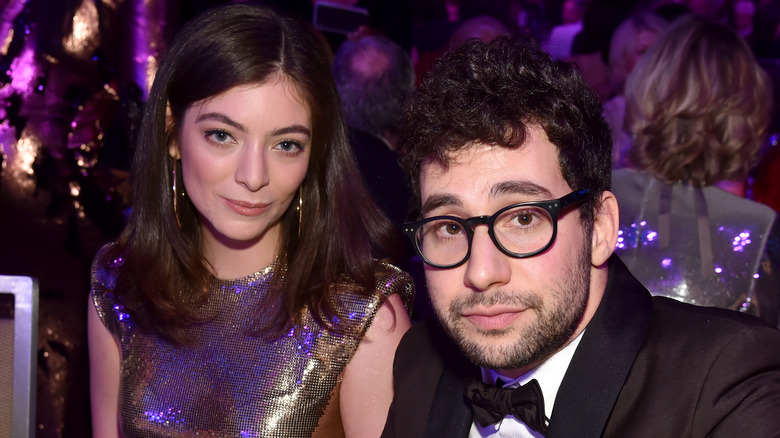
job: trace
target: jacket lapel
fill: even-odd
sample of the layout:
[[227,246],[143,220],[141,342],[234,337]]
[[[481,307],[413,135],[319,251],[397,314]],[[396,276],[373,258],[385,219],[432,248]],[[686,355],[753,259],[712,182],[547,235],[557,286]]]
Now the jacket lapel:
[[[418,381],[417,391],[421,400],[409,400],[409,404],[416,405],[416,409],[428,409],[427,420],[423,435],[417,435],[431,438],[450,437],[454,438],[467,437],[472,423],[472,412],[465,399],[465,384],[478,373],[478,368],[465,357],[454,342],[435,319],[431,319],[427,323],[425,346],[416,351],[425,351],[430,348],[434,352],[426,368],[434,371],[428,373],[427,378]],[[431,397],[428,387],[429,384],[435,388]]]
[[601,436],[613,407],[641,345],[650,321],[652,306],[650,294],[630,273],[617,256],[613,255],[610,260],[609,279],[604,296],[593,318],[587,327],[565,375],[556,398],[548,431],[547,438],[586,437],[597,437]]
[[[457,370],[453,367],[445,367],[440,378],[429,415],[429,419],[425,434],[425,438],[458,437],[467,437],[472,423],[472,413],[465,400],[464,391],[466,379],[473,378],[474,367],[464,366]],[[471,373],[466,372],[471,367]]]

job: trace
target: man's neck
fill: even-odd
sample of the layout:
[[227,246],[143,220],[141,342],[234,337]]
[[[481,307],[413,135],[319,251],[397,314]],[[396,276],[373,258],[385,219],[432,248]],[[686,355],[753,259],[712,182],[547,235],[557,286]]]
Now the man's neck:
[[555,350],[551,353],[546,355],[542,358],[527,366],[521,368],[509,369],[497,369],[493,371],[498,374],[511,380],[514,380],[533,373],[538,368],[541,366],[571,345],[573,341],[577,340],[577,344],[579,342],[581,331],[574,335],[574,334],[560,347]]

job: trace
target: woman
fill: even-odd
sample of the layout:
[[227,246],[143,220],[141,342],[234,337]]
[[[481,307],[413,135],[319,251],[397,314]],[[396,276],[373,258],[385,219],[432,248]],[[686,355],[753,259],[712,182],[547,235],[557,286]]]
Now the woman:
[[604,117],[609,124],[613,134],[613,168],[619,168],[628,166],[627,151],[631,143],[629,135],[624,131],[625,103],[624,88],[626,79],[640,58],[652,45],[663,32],[667,25],[666,21],[651,12],[643,12],[630,16],[619,25],[612,36],[609,49],[609,72],[612,96],[603,106]]
[[347,142],[337,94],[324,50],[307,25],[257,6],[236,5],[212,10],[184,27],[174,40],[159,69],[145,110],[132,172],[134,204],[129,223],[117,241],[101,249],[93,263],[89,322],[92,414],[95,436],[153,437],[164,436],[379,436],[392,396],[391,369],[395,347],[410,323],[405,307],[412,292],[410,277],[392,266],[373,260],[392,243],[392,226],[371,201],[359,178]]
[[617,252],[637,278],[653,293],[669,296],[695,304],[735,309],[755,314],[777,326],[780,302],[780,220],[770,208],[744,198],[745,179],[757,160],[757,155],[769,124],[772,94],[769,81],[742,38],[726,27],[692,15],[673,24],[640,60],[627,79],[627,126],[634,139],[630,155],[632,163],[640,172],[620,170],[613,173],[613,190],[619,202],[621,232]]

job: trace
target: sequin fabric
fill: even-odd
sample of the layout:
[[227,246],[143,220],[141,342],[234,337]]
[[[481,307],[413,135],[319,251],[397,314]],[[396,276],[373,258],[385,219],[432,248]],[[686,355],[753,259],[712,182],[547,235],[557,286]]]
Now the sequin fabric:
[[[612,185],[619,204],[620,226],[616,252],[636,277],[655,295],[663,295],[693,304],[734,309],[759,316],[777,326],[780,303],[780,259],[777,248],[780,237],[780,223],[772,209],[762,204],[733,195],[716,187],[704,187],[700,189],[681,183],[669,186],[652,176],[631,170],[622,169],[614,172]],[[663,209],[661,200],[664,187],[670,192],[670,211],[668,245],[662,244],[663,232],[659,217]],[[700,240],[707,237],[708,233],[711,247],[711,268],[702,270],[702,253]],[[695,206],[696,189],[701,191],[706,209],[706,222],[700,219]],[[707,224],[707,230],[700,229],[701,224]]]
[[355,293],[355,287],[347,283],[333,286],[333,299],[343,311],[333,322],[342,329],[339,333],[323,330],[309,314],[279,340],[269,342],[246,333],[257,309],[269,309],[261,318],[271,318],[276,303],[268,295],[269,283],[273,275],[285,275],[285,267],[275,264],[256,274],[236,280],[212,280],[209,288],[210,296],[202,311],[215,317],[188,330],[194,342],[186,347],[176,346],[156,336],[141,332],[112,292],[117,271],[123,260],[102,260],[100,253],[92,267],[92,296],[101,319],[111,333],[117,337],[121,349],[120,424],[125,438],[188,437],[268,437],[283,438],[343,435],[338,409],[338,390],[342,373],[374,316],[383,296],[399,293],[409,308],[414,288],[409,275],[388,264],[380,264],[376,280],[376,290],[368,296]]

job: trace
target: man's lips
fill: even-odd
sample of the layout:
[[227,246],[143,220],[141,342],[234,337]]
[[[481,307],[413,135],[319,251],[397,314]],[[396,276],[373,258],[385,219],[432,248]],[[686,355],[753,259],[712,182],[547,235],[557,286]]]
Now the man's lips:
[[263,213],[267,210],[271,203],[255,203],[237,200],[234,200],[225,198],[225,202],[228,207],[235,212],[241,215],[246,216],[255,216],[259,215]]
[[485,330],[497,330],[504,329],[521,316],[525,309],[511,308],[503,308],[474,309],[462,312],[462,316],[467,320],[479,328]]

